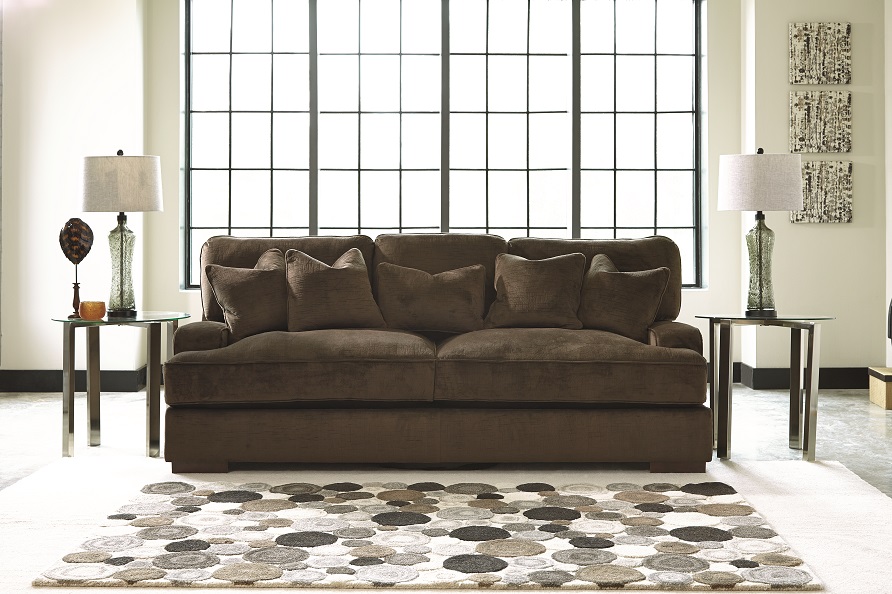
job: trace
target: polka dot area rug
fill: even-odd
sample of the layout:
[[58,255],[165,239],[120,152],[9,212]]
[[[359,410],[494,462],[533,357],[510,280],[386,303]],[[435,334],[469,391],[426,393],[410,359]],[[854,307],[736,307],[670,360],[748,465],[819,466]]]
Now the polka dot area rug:
[[34,586],[236,587],[405,588],[704,590],[822,590],[816,575],[733,487],[721,482],[631,484],[568,484],[524,483],[508,487],[481,483],[336,482],[332,483],[234,484],[174,481],[148,484],[134,501],[112,511],[96,533],[33,581]]

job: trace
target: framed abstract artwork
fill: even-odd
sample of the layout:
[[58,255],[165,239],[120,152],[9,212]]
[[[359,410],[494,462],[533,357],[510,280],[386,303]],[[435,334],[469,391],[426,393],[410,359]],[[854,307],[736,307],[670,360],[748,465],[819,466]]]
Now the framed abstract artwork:
[[851,152],[851,129],[852,97],[850,91],[792,91],[790,95],[790,152],[798,153]]
[[795,22],[789,24],[789,41],[790,47],[789,80],[790,84],[849,84],[851,80],[851,23],[839,22]]
[[852,219],[852,177],[853,163],[848,161],[811,161],[802,163],[803,175],[803,210],[790,212],[791,223],[850,223]]

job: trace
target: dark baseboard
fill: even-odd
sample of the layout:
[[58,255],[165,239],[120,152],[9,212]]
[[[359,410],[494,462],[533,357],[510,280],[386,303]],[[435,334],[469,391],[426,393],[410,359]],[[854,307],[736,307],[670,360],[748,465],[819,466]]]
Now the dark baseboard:
[[[820,389],[867,389],[869,385],[868,372],[866,367],[857,367],[855,368],[820,368],[818,383]],[[744,364],[740,364],[740,382],[752,389],[788,389],[790,384],[789,377],[789,368],[753,368]]]
[[[62,392],[62,370],[0,370],[0,392]],[[143,365],[139,370],[125,371],[109,370],[100,372],[100,383],[102,391],[109,392],[135,392],[144,388],[146,384],[146,369]],[[81,392],[86,391],[86,370],[76,370],[75,375],[75,390]]]

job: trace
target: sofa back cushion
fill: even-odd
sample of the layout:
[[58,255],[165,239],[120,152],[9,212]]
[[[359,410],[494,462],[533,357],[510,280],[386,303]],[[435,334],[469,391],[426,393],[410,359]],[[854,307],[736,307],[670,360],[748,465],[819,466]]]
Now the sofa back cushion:
[[681,305],[681,261],[679,249],[671,239],[661,236],[653,236],[639,239],[617,239],[605,240],[521,238],[513,239],[509,242],[509,253],[521,256],[528,259],[542,259],[577,252],[585,254],[588,267],[596,254],[604,254],[610,259],[619,271],[642,271],[665,267],[669,269],[669,279],[654,321],[673,320],[678,316]]
[[275,238],[243,238],[227,236],[216,236],[207,240],[202,247],[200,267],[201,271],[201,292],[204,320],[225,321],[223,311],[216,300],[204,269],[209,264],[240,268],[253,268],[262,254],[271,248],[277,248],[284,253],[291,249],[296,249],[330,266],[348,250],[355,247],[361,251],[366,262],[371,262],[374,251],[374,244],[370,237],[361,235],[340,237],[318,236]]
[[375,243],[372,287],[377,298],[379,286],[377,275],[378,265],[383,262],[421,270],[433,275],[478,264],[483,265],[485,269],[485,312],[495,298],[496,292],[494,283],[496,255],[508,252],[508,242],[502,238],[494,235],[450,233],[452,234],[383,234],[377,236]]

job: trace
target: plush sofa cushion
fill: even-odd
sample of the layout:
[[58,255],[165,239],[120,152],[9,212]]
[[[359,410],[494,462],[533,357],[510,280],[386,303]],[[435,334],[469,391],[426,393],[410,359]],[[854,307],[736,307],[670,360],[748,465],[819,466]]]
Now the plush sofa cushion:
[[385,328],[385,322],[372,294],[365,261],[359,248],[350,248],[330,266],[298,250],[289,250],[286,254],[286,274],[288,291],[287,306],[287,330],[298,331],[331,328]]
[[646,345],[610,332],[595,330],[571,330],[555,328],[505,328],[483,330],[450,337],[438,345],[435,400],[478,404],[491,403],[556,406],[603,405],[690,405],[705,403],[706,361],[700,354],[688,349],[673,349]]
[[435,346],[431,341],[417,334],[389,329],[332,329],[298,332],[270,332],[249,337],[227,347],[213,350],[181,352],[169,359],[165,365],[165,399],[170,406],[212,405],[229,406],[274,404],[279,405],[326,403],[336,407],[338,402],[363,402],[432,401],[435,367]]
[[286,329],[285,257],[280,250],[273,248],[263,253],[253,269],[228,267],[212,264],[206,266],[205,271],[215,297],[224,314],[224,318],[230,333],[230,343],[252,335],[268,331]]
[[416,331],[459,333],[483,329],[485,269],[483,265],[475,265],[432,275],[422,270],[381,262],[377,269],[378,286],[377,301],[388,327]]
[[539,260],[531,260],[511,254],[499,254],[496,258],[495,285],[497,290],[496,301],[492,304],[486,319],[486,327],[556,327],[579,329],[582,325],[577,314],[586,259],[581,253],[572,253]]
[[666,267],[643,271],[620,272],[606,255],[601,254],[594,256],[584,279],[578,315],[584,327],[609,331],[644,343],[648,343],[648,329],[654,321],[668,283],[670,272]]

